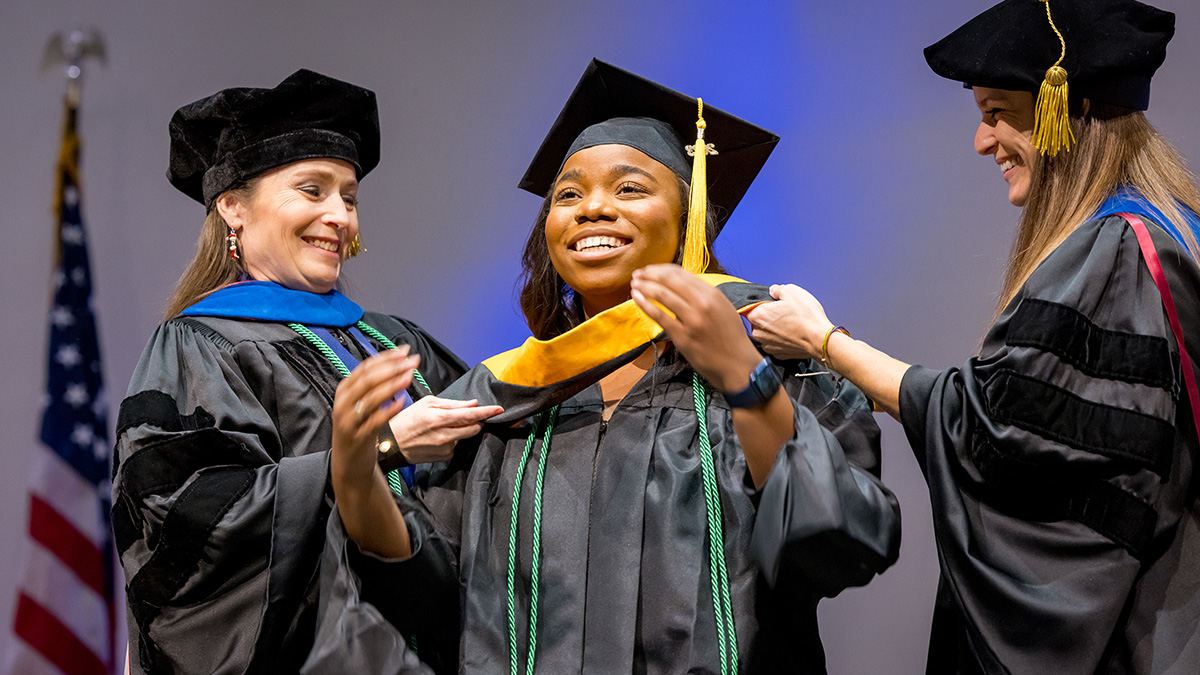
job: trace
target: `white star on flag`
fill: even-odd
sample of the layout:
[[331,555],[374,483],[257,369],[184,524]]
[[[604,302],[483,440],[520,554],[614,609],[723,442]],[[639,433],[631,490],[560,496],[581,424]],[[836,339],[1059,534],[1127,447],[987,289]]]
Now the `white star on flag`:
[[70,439],[77,445],[81,447],[91,446],[96,440],[93,429],[90,425],[82,424],[76,424]]
[[62,328],[70,326],[74,324],[75,320],[74,314],[66,306],[56,306],[51,312],[51,322],[56,326]]
[[78,199],[79,197],[77,188],[73,186],[65,186],[63,193],[63,199],[66,204],[67,205],[72,207],[78,204]]
[[93,414],[100,418],[104,417],[108,411],[104,389],[101,389],[94,400],[91,407]]
[[76,285],[82,285],[86,278],[86,271],[81,267],[75,267],[71,273],[71,280]]
[[86,385],[82,383],[72,383],[67,386],[64,396],[64,401],[76,408],[88,403],[90,397],[88,393]]
[[[98,460],[107,458],[108,454],[108,447],[106,443],[103,439],[97,439],[92,446],[94,455]],[[112,488],[105,488],[107,490]]]
[[65,344],[57,352],[55,357],[58,362],[65,367],[70,368],[79,364],[82,360],[82,356],[77,346],[72,344]]
[[62,227],[61,234],[63,242],[74,245],[80,245],[83,241],[83,231],[80,227],[72,225],[66,225]]

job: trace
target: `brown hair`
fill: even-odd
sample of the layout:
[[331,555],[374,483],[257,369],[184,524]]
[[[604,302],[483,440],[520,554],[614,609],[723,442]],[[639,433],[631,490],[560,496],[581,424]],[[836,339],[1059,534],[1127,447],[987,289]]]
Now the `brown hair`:
[[[230,228],[219,213],[214,202],[209,208],[197,242],[196,253],[177,283],[166,305],[165,319],[170,319],[187,307],[199,301],[215,290],[239,280],[246,272],[243,262],[230,256],[227,237]],[[248,203],[253,200],[258,179],[252,179],[228,189],[240,200]]]
[[[545,227],[551,203],[551,195],[547,195],[534,223],[522,256],[521,288],[519,294],[520,307],[533,336],[539,339],[550,339],[568,331],[583,321],[582,307],[571,290],[553,267],[546,240]],[[710,260],[706,273],[725,273],[724,269],[712,252],[712,244],[718,232],[716,211],[710,202],[706,218],[706,237],[710,252]],[[680,179],[680,199],[682,215],[679,225],[679,245],[674,260],[677,264],[682,259],[684,235],[686,228],[689,185]]]
[[1006,271],[1004,283],[993,319],[997,318],[1039,264],[1080,225],[1088,219],[1122,185],[1130,185],[1180,229],[1193,259],[1200,261],[1200,246],[1186,222],[1181,206],[1200,214],[1200,196],[1195,177],[1188,171],[1179,155],[1148,121],[1142,112],[1093,102],[1085,115],[1071,117],[1071,126],[1077,141],[1073,148],[1054,157],[1039,156],[1033,168],[1028,202],[1022,212]]

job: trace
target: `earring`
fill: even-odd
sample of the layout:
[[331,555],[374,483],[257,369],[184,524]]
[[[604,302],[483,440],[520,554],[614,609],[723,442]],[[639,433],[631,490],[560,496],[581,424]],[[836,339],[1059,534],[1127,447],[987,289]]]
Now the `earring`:
[[230,258],[236,260],[240,259],[238,248],[239,241],[236,233],[231,226],[227,237]]
[[361,253],[367,252],[362,243],[361,236],[360,234],[356,234],[353,240],[348,244],[347,251],[347,259],[356,257]]

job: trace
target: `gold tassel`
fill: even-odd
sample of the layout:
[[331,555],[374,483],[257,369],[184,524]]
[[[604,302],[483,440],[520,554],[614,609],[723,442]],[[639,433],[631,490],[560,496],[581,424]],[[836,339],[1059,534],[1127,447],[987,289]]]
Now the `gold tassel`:
[[712,144],[706,144],[704,138],[706,124],[703,118],[703,100],[698,98],[697,138],[695,145],[686,146],[687,153],[693,157],[693,166],[691,178],[690,195],[682,261],[683,268],[695,274],[706,273],[710,260],[706,235],[707,213],[706,155],[718,154]]
[[1070,126],[1069,113],[1069,89],[1067,79],[1067,71],[1060,66],[1065,57],[1066,47],[1064,39],[1051,18],[1048,0],[1038,0],[1046,4],[1047,18],[1051,27],[1059,39],[1062,46],[1062,52],[1057,62],[1047,70],[1037,98],[1035,110],[1035,119],[1032,142],[1041,154],[1053,157],[1062,149],[1070,150],[1075,140]]

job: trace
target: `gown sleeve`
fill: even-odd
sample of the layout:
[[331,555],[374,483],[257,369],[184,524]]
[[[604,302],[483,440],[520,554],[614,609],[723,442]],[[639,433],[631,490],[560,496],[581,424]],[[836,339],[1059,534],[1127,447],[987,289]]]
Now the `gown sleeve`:
[[[291,457],[289,444],[303,439],[281,437],[273,410],[279,400],[305,400],[280,377],[273,396],[261,399],[247,372],[262,355],[250,342],[246,351],[213,333],[207,336],[186,320],[162,324],[145,350],[120,411],[118,425],[118,462],[115,466],[113,520],[118,550],[126,572],[131,644],[135,664],[145,672],[206,673],[255,672],[283,646],[298,637],[291,619],[314,599],[305,596],[321,550],[320,525],[327,515],[328,429],[320,452]],[[289,408],[288,417],[319,413]],[[318,437],[323,431],[315,427],[305,431]]]
[[759,501],[751,545],[752,553],[770,586],[776,586],[781,577],[787,577],[786,588],[805,588],[805,592],[830,598],[848,586],[861,586],[895,562],[899,553],[900,517],[898,500],[880,481],[880,433],[866,397],[846,380],[837,380],[815,368],[813,361],[786,364],[785,387],[793,403],[795,431],[793,438],[781,449],[761,491],[753,497]]
[[[332,394],[339,379],[315,352],[285,332],[277,342],[261,338],[278,328],[241,322],[217,323],[238,334],[231,339],[202,321],[178,319],[162,324],[144,352],[121,410],[118,425],[118,461],[114,474],[114,529],[127,580],[131,644],[135,666],[145,672],[206,673],[297,672],[313,647],[317,617],[340,611],[354,613],[369,603],[370,587],[350,591],[334,582],[358,561],[347,552],[354,544],[327,538],[326,527],[340,526],[328,481]],[[391,317],[368,315],[368,321],[396,343],[411,344],[422,356],[422,370],[435,392],[463,371],[463,362],[413,324]],[[355,652],[331,650],[327,642],[320,654],[325,663],[352,662]],[[388,663],[404,673],[407,657],[403,650],[390,653]],[[313,664],[309,672],[328,672]],[[352,639],[341,646],[357,648]]]
[[[1163,555],[1187,510],[1196,446],[1186,395],[1181,398],[1180,355],[1132,230],[1119,218],[1112,217],[1083,224],[1040,265],[988,334],[980,355],[961,367],[940,372],[914,365],[903,378],[900,405],[903,424],[928,482],[943,576],[941,593],[955,618],[936,620],[931,643],[931,672],[940,653],[948,664],[976,661],[985,673],[1090,673],[1104,671],[1125,616],[1136,612],[1147,596],[1137,592],[1139,581],[1149,568],[1168,563]],[[1200,325],[1200,278],[1192,261],[1162,230],[1151,227],[1185,327]]]

